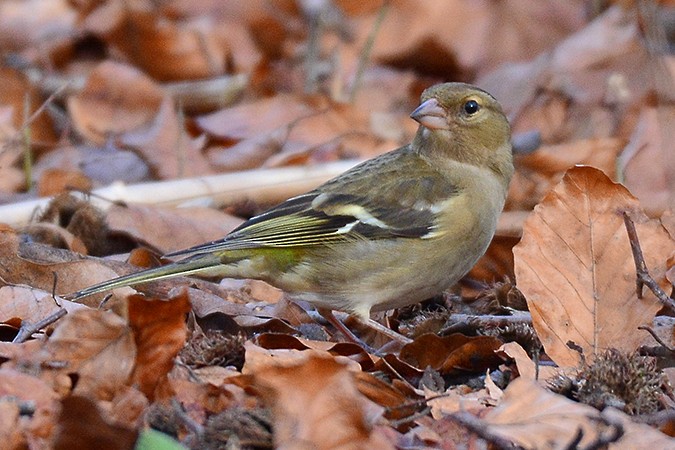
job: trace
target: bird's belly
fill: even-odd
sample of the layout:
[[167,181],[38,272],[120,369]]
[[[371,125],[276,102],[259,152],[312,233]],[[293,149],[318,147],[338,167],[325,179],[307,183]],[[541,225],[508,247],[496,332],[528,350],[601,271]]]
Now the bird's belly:
[[492,236],[478,235],[472,231],[467,231],[464,241],[451,247],[441,238],[418,242],[415,251],[409,252],[410,242],[370,243],[371,248],[360,250],[338,261],[318,257],[314,262],[308,261],[284,276],[277,285],[288,292],[294,297],[324,308],[339,310],[365,317],[372,311],[381,311],[410,305],[432,297],[455,283],[470,270],[487,247]]

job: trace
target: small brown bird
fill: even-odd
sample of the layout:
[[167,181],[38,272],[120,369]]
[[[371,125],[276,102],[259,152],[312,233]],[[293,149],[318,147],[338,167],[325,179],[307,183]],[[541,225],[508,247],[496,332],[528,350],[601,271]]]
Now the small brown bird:
[[421,104],[410,116],[420,124],[412,143],[362,163],[311,191],[292,198],[247,221],[222,239],[166,255],[186,257],[177,262],[100,283],[67,296],[74,299],[111,289],[182,275],[197,274],[222,277],[260,279],[280,288],[296,299],[308,301],[324,313],[336,310],[347,312],[367,322],[371,311],[381,311],[413,304],[434,296],[455,283],[469,271],[486,250],[493,236],[513,172],[509,124],[498,102],[487,92],[464,83],[446,83],[433,86],[424,91]]

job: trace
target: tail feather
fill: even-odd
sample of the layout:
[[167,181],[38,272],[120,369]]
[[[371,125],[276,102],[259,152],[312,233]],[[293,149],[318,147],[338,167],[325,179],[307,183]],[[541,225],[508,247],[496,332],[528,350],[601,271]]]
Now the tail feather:
[[127,286],[132,286],[147,282],[188,275],[206,271],[222,264],[221,259],[214,255],[208,254],[204,254],[192,258],[188,258],[168,265],[149,269],[126,275],[96,284],[75,292],[60,297],[69,300],[77,300],[84,297],[114,289]]

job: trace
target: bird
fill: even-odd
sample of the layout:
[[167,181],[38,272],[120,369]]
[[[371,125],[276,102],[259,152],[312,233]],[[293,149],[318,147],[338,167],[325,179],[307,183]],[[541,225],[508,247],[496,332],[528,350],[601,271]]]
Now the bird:
[[486,91],[465,83],[449,82],[433,85],[422,92],[420,104],[409,116],[420,124],[411,143],[361,163],[310,191],[291,198],[249,219],[223,238],[165,255],[170,258],[181,257],[177,261],[102,282],[62,297],[73,300],[113,289],[177,276],[192,275],[226,278],[260,279],[278,287],[294,299],[308,302],[333,323],[332,311],[342,311],[390,336],[398,333],[369,319],[371,312],[389,310],[418,303],[441,293],[466,275],[488,248],[495,232],[498,218],[504,206],[510,181],[514,172],[510,125],[499,102]]

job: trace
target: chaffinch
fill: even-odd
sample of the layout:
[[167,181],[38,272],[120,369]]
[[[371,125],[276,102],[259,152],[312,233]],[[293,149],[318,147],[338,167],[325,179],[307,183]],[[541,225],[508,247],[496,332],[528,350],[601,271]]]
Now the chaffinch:
[[292,198],[250,219],[223,238],[167,255],[185,257],[176,262],[124,276],[85,288],[66,297],[74,299],[111,289],[182,275],[197,274],[222,277],[260,279],[280,288],[293,298],[307,301],[323,312],[339,310],[367,321],[371,311],[381,311],[413,304],[434,296],[455,283],[469,271],[486,250],[493,236],[513,172],[509,124],[499,104],[489,93],[464,83],[445,83],[430,87],[423,92],[420,105],[410,116],[420,124],[412,143],[362,163],[311,191]]

